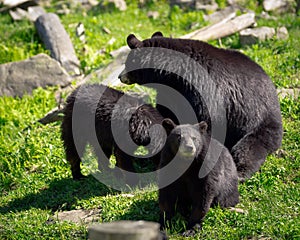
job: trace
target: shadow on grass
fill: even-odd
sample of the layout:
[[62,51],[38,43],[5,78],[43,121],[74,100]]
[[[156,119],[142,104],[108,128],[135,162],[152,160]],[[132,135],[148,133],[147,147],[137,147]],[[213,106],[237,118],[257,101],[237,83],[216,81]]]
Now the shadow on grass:
[[115,217],[117,218],[115,219],[122,220],[144,220],[149,221],[158,222],[159,218],[159,208],[158,201],[156,200],[138,200],[140,201],[136,201],[131,205],[130,209],[123,214]]
[[73,204],[76,204],[77,200],[83,199],[87,199],[94,196],[104,196],[108,194],[115,194],[119,192],[110,188],[109,188],[95,179],[92,175],[80,181],[74,181],[72,178],[64,179],[53,180],[47,188],[41,190],[37,193],[31,193],[21,198],[16,199],[10,202],[4,206],[0,206],[0,213],[4,214],[10,212],[15,212],[24,210],[28,210],[32,208],[45,209],[50,209],[54,212],[58,210],[70,210]]

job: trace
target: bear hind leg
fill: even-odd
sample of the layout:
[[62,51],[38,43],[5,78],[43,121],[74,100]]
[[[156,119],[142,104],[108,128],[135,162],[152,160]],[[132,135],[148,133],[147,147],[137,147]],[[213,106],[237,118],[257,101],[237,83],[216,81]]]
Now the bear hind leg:
[[236,165],[238,173],[239,181],[243,181],[251,177],[251,175],[259,170],[261,165],[263,164],[268,154],[274,151],[281,146],[282,132],[282,128],[280,123],[273,123],[271,124],[263,124],[259,127],[253,131],[247,134],[231,149],[231,153]]

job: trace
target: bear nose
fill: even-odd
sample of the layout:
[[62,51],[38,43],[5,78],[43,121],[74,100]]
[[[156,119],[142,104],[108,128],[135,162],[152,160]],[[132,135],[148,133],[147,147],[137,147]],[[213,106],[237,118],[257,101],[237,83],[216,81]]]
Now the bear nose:
[[187,151],[193,152],[194,148],[192,145],[187,145],[186,148]]
[[129,76],[128,78],[128,74],[125,68],[119,75],[118,77],[122,83],[127,84],[131,84],[130,81]]
[[123,71],[119,74],[118,78],[122,81],[122,79],[126,77],[127,76],[127,72],[125,68],[124,70],[121,70]]

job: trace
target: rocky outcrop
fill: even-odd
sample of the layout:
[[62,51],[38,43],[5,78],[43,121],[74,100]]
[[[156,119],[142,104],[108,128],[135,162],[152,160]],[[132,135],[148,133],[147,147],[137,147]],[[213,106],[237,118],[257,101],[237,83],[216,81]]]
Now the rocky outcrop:
[[66,72],[60,65],[59,63],[45,54],[40,54],[33,57],[23,61],[8,63],[0,65],[0,96],[6,96],[21,97],[28,92],[29,94],[35,89],[39,87],[54,86],[56,85],[63,86],[70,84],[71,78]]

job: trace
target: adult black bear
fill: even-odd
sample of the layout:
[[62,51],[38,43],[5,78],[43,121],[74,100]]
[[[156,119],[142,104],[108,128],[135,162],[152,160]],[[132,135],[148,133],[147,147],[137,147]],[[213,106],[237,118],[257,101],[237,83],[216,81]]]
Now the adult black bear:
[[[79,179],[83,177],[80,168],[80,163],[87,143],[91,144],[95,151],[100,166],[105,169],[110,163],[106,162],[101,166],[100,161],[107,159],[114,153],[116,158],[116,165],[122,169],[133,172],[135,171],[133,165],[133,155],[136,148],[134,144],[130,145],[127,136],[132,139],[134,143],[140,146],[154,145],[151,148],[163,146],[156,145],[161,139],[157,128],[149,129],[156,124],[160,124],[163,119],[159,112],[149,104],[145,104],[142,100],[106,86],[97,84],[83,85],[77,89],[67,98],[63,121],[61,126],[62,132],[62,138],[66,153],[66,159],[70,162],[71,166],[72,175],[74,179]],[[149,158],[157,165],[159,161],[159,150],[155,149],[158,153]],[[153,139],[154,135],[158,137],[157,142]],[[119,145],[123,145],[122,149]],[[95,137],[92,136],[95,132]]]
[[[268,155],[280,147],[282,139],[282,121],[278,97],[273,83],[261,67],[242,53],[231,50],[220,49],[200,41],[184,39],[175,39],[163,37],[161,33],[157,32],[149,39],[142,41],[138,40],[132,33],[127,39],[128,46],[132,49],[129,54],[125,64],[125,70],[120,76],[121,82],[129,84],[136,83],[140,84],[155,83],[161,84],[171,87],[181,93],[188,101],[196,114],[197,122],[204,121],[208,122],[208,132],[225,145],[230,151],[236,164],[240,180],[250,177],[254,172],[258,171]],[[157,98],[158,103],[167,102],[179,109],[179,112],[185,112],[185,107],[181,106],[181,102],[158,89]],[[157,108],[163,116],[171,118],[174,122],[178,123],[176,116],[163,106],[158,105]],[[179,123],[196,123],[189,120],[184,120]],[[186,113],[185,117],[191,115]]]
[[[177,161],[172,170],[175,174],[184,171],[184,173],[175,181],[169,185],[159,190],[160,222],[163,229],[166,222],[171,219],[174,215],[176,209],[185,216],[189,215],[187,230],[184,235],[188,236],[194,234],[195,228],[201,228],[201,223],[210,207],[218,205],[222,207],[230,207],[234,206],[239,202],[238,181],[238,177],[236,167],[231,155],[227,149],[217,141],[207,135],[207,124],[203,121],[194,125],[186,124],[176,126],[171,119],[165,119],[162,123],[168,134],[167,141],[161,153],[160,169],[164,167],[172,161]],[[208,153],[209,144],[221,149],[219,158],[215,161],[211,157]],[[209,173],[203,178],[198,177],[199,171],[201,167],[208,167],[202,165],[209,165],[214,161],[214,165]],[[159,185],[164,185],[167,178],[166,174],[158,174]]]

